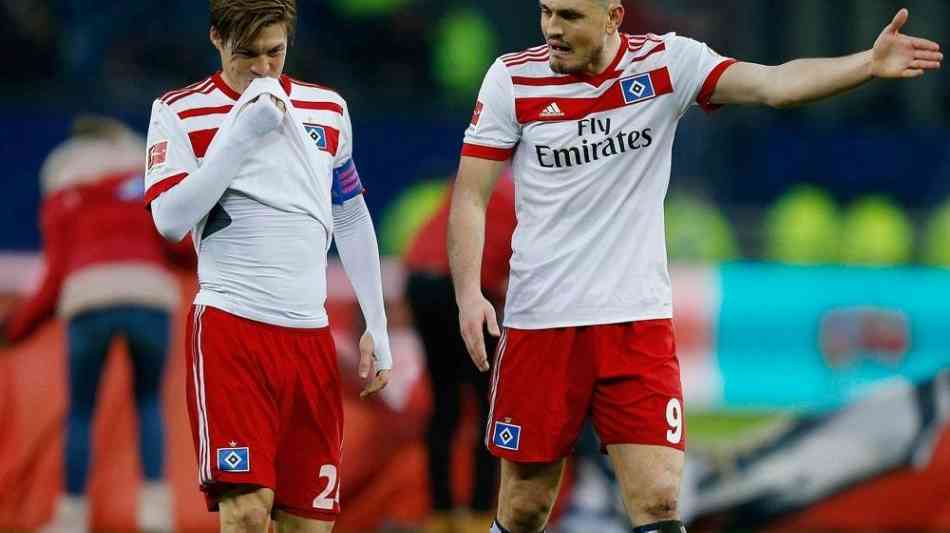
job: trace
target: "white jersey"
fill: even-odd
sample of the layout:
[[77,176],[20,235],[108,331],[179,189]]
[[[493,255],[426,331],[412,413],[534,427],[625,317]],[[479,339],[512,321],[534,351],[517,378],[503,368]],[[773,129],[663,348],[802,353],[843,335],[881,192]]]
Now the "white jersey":
[[517,227],[513,236],[510,278],[505,313],[506,327],[532,329],[614,323],[672,317],[672,298],[665,246],[663,204],[670,177],[672,148],[678,121],[694,102],[710,109],[709,100],[721,75],[734,61],[717,54],[704,44],[675,34],[634,36],[623,34],[621,47],[611,65],[598,77],[555,74],[550,67],[548,45],[500,57],[489,69],[480,92],[472,122],[465,135],[463,155],[502,161],[511,157],[516,188]]
[[[194,303],[215,307],[244,318],[287,327],[310,328],[326,326],[326,257],[333,231],[332,207],[364,191],[353,161],[351,123],[345,102],[335,91],[282,76],[280,83],[292,105],[281,127],[261,139],[260,146],[251,153],[219,202],[192,231],[198,257],[199,292]],[[240,96],[217,74],[201,82],[165,95],[154,102],[147,143],[146,202],[150,202],[198,169],[218,130],[228,118]]]

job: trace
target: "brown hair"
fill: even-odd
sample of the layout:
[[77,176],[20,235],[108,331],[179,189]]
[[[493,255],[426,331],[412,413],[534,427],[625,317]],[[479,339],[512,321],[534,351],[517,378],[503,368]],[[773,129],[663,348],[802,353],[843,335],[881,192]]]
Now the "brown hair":
[[296,0],[210,0],[210,25],[215,28],[226,46],[232,47],[245,46],[257,37],[262,29],[273,24],[283,23],[287,29],[288,41],[292,42],[296,26],[297,11],[296,6]]

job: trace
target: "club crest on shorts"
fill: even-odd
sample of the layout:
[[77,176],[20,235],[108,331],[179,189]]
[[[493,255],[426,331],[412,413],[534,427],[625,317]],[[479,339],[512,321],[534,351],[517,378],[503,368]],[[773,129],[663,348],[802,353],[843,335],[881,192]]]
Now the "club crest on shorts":
[[497,421],[494,424],[492,443],[496,446],[500,448],[514,451],[518,451],[520,447],[520,442],[521,426],[503,422]]
[[328,144],[326,131],[324,127],[320,125],[304,123],[304,126],[307,134],[318,148],[323,151],[328,151]]
[[623,97],[626,104],[631,104],[636,103],[650,99],[657,95],[650,73],[645,73],[620,80]]
[[228,448],[217,448],[217,461],[218,469],[223,472],[250,472],[250,459],[248,447],[232,447]]

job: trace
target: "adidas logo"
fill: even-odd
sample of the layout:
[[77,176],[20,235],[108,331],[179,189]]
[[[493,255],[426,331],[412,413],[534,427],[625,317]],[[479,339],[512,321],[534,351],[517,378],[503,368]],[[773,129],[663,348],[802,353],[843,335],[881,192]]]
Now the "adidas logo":
[[540,114],[541,117],[558,117],[565,116],[556,102],[553,102],[547,106]]

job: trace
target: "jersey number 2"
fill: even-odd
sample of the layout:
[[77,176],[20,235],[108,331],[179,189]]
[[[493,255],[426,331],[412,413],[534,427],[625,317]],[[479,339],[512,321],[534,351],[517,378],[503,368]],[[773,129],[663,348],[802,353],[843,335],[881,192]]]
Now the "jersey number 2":
[[[339,502],[339,494],[340,486],[338,482],[337,467],[331,464],[326,464],[321,467],[319,478],[327,478],[327,487],[314,500],[312,506],[316,509],[332,511]],[[335,496],[331,496],[335,491]]]

